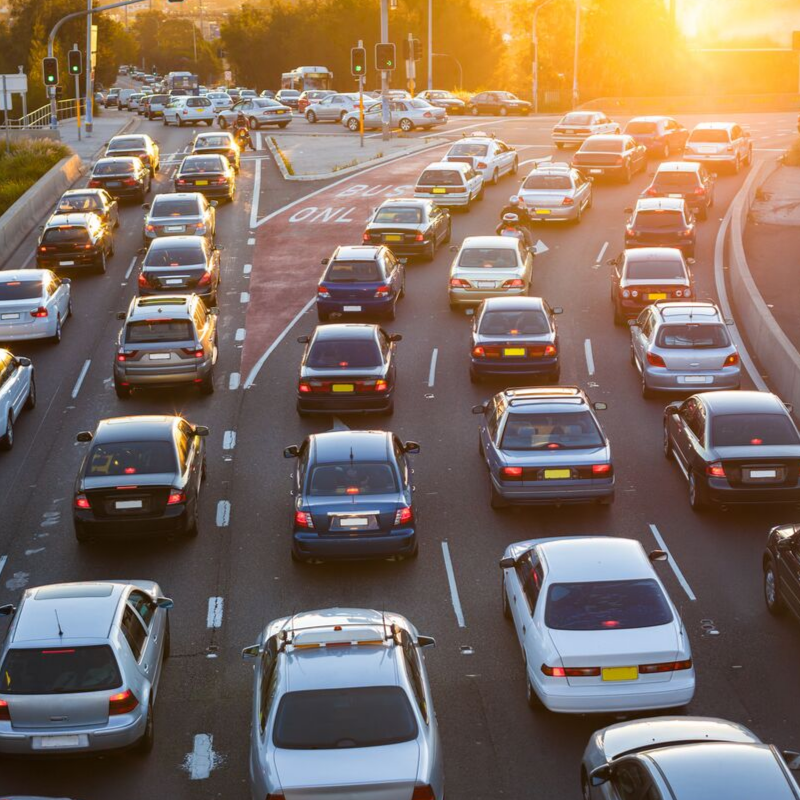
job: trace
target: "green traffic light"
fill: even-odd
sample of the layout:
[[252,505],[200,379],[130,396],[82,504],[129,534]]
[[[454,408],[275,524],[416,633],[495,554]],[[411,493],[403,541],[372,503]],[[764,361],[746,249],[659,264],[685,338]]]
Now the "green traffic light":
[[54,76],[48,74],[47,79],[49,83],[53,83],[55,79]]

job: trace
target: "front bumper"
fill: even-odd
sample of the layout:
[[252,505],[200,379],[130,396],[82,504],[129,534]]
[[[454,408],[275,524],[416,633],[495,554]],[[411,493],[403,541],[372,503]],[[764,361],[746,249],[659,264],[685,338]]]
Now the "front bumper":
[[524,505],[546,504],[553,505],[594,502],[601,499],[614,497],[615,478],[605,479],[549,480],[529,482],[525,484],[498,481],[494,474],[490,474],[490,478],[498,494],[510,503]]
[[412,528],[394,529],[391,533],[385,532],[373,535],[341,536],[326,534],[317,534],[306,531],[294,531],[292,546],[295,555],[301,560],[312,559],[335,560],[356,560],[370,558],[409,555],[415,550],[417,542],[416,531]]
[[307,413],[324,413],[331,414],[388,411],[392,404],[393,398],[393,390],[379,395],[357,394],[342,395],[326,394],[297,394],[297,409]]

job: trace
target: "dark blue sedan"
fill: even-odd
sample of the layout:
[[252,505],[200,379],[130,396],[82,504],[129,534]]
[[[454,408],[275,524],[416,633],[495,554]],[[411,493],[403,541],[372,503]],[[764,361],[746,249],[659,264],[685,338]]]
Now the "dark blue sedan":
[[542,298],[519,296],[489,298],[480,305],[474,317],[471,342],[470,380],[476,384],[484,378],[497,377],[540,376],[551,382],[558,382],[560,375],[560,359],[557,329],[554,316],[562,313],[561,307],[551,308]]
[[418,550],[413,496],[412,473],[406,455],[420,452],[416,442],[402,443],[396,435],[382,431],[357,431],[345,430],[311,435],[299,446],[289,446],[284,451],[284,457],[298,459],[294,475],[294,514],[292,558],[297,561],[311,561],[384,557],[416,557]]

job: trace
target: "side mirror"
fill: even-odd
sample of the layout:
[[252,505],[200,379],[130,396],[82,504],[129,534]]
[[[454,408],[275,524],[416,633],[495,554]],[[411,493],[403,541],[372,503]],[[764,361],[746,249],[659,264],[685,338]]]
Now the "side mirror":
[[218,201],[214,200],[213,200],[211,201],[210,201],[209,205],[215,208],[218,207]]
[[625,214],[632,214],[634,210],[632,207],[626,207],[623,209]]
[[209,435],[209,427],[201,425],[195,425],[194,428],[194,435],[202,437],[205,437]]
[[793,404],[789,403],[784,403],[784,405],[788,412],[791,413],[793,412]]
[[636,328],[640,327],[637,320],[635,319],[630,319],[626,322],[630,328]]
[[32,365],[31,359],[26,357],[18,357],[16,360],[18,365],[24,367],[28,367]]
[[515,567],[516,563],[515,559],[511,557],[505,557],[500,559],[499,563],[500,569],[510,569]]
[[411,441],[406,441],[403,446],[404,452],[412,454],[418,454],[420,451],[420,447],[419,443]]
[[167,610],[174,608],[174,602],[172,599],[165,597],[159,597],[156,601],[156,605],[160,608]]
[[779,538],[776,541],[776,549],[780,551],[786,551],[792,549],[795,543],[795,537],[792,535]]
[[214,245],[213,250],[220,252],[224,251],[225,248],[224,245]]
[[602,765],[592,770],[589,776],[589,780],[592,786],[601,786],[610,780],[612,776],[612,771],[611,766],[606,764],[607,765]]
[[787,767],[792,771],[796,771],[800,770],[800,753],[789,750],[785,750],[781,753],[786,763]]
[[397,342],[402,341],[403,337],[402,334],[393,334],[389,336],[389,341],[393,342]]
[[16,607],[12,604],[8,604],[0,606],[0,616],[12,616],[16,611]]
[[80,431],[76,436],[76,441],[84,443],[85,442],[90,442],[93,438],[93,434],[89,431]]
[[298,336],[297,338],[297,342],[302,344],[306,344],[310,342],[310,338],[307,334],[302,336]]
[[605,402],[596,402],[592,404],[593,409],[597,411],[603,411],[607,410],[608,406]]
[[41,225],[37,227],[40,231],[44,231],[45,227],[44,225]]
[[284,458],[295,458],[299,456],[299,446],[294,445],[284,448],[283,453]]
[[471,410],[473,415],[477,415],[485,413],[487,406],[486,402],[482,404],[473,406]]
[[125,320],[126,318],[126,312],[117,312],[116,317],[116,319],[121,320]]
[[677,415],[679,412],[679,405],[671,404],[666,407],[664,411],[665,415]]
[[417,638],[417,647],[422,648],[430,647],[434,647],[436,643],[434,638],[429,636],[419,635]]
[[554,307],[551,312],[555,315],[559,315],[563,314],[563,310],[564,311],[562,307]]
[[331,259],[325,258],[321,260],[321,264],[324,266],[328,265],[330,260]]
[[668,554],[666,551],[659,549],[654,549],[648,553],[648,558],[651,562],[664,561],[668,561]]
[[258,658],[261,654],[261,649],[260,645],[256,644],[247,647],[242,650],[242,660],[250,660]]
[[611,258],[606,260],[606,262],[605,262],[607,266],[612,266],[612,267],[617,265],[617,259],[613,258]]
[[218,307],[215,306],[207,309],[207,314],[211,316],[219,316],[220,311]]
[[687,264],[690,265],[694,265],[696,262],[697,261],[693,258],[687,258]]
[[151,204],[148,202],[141,204],[142,209],[147,210],[148,210],[151,208]]
[[455,245],[451,245],[449,248],[449,251],[455,253],[457,253],[459,248]]

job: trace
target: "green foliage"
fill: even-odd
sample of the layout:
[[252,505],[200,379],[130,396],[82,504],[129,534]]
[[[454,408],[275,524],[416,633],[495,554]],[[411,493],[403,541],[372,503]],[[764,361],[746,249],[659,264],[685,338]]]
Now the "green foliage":
[[6,153],[4,147],[0,148],[0,214],[4,213],[17,199],[63,158],[71,154],[69,148],[59,142],[49,139],[21,139],[11,144],[10,152]]

